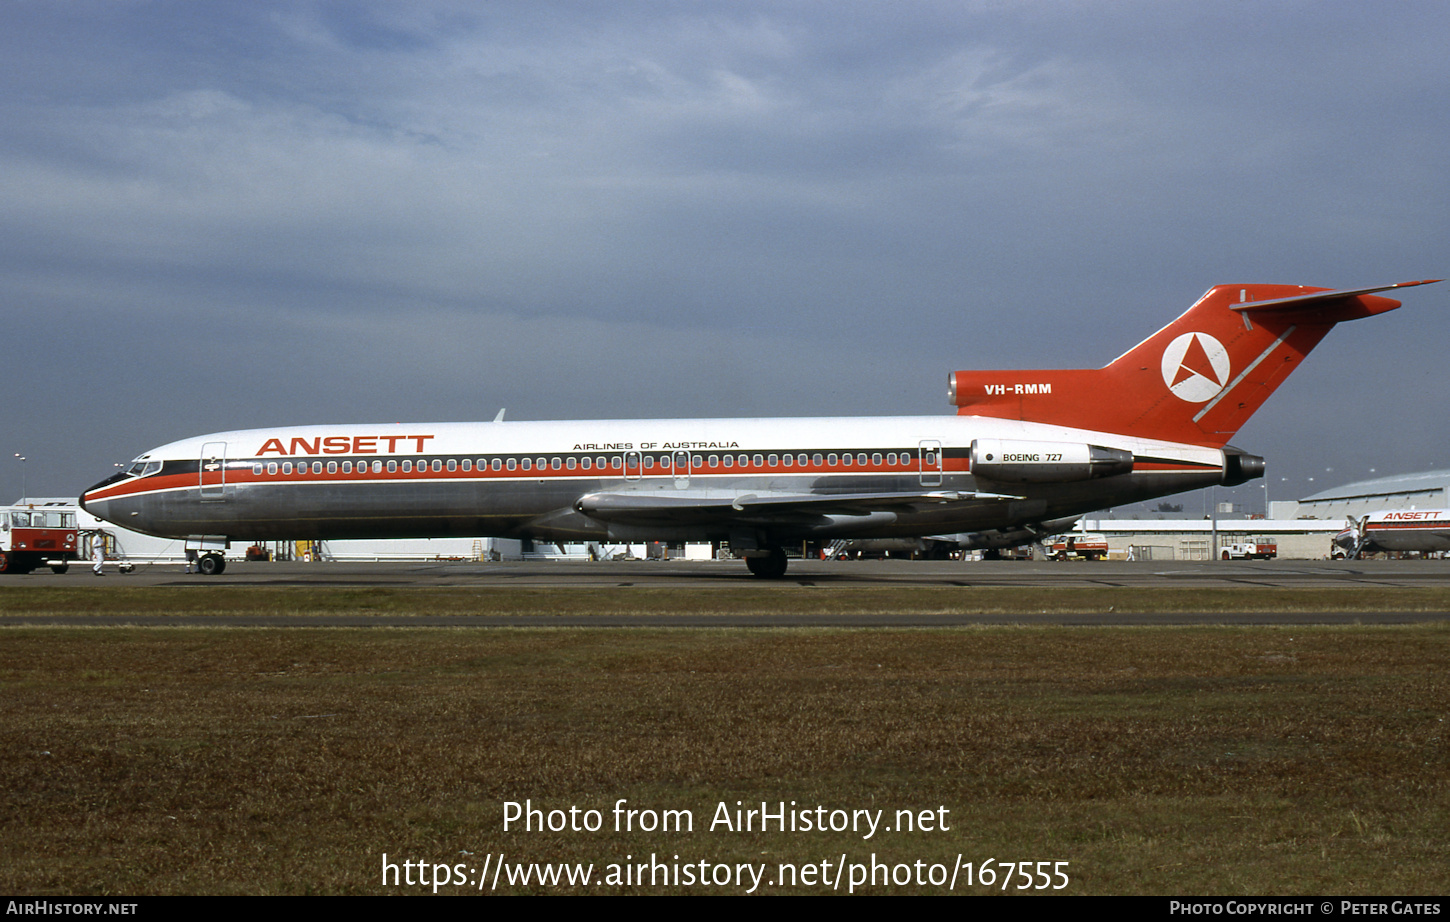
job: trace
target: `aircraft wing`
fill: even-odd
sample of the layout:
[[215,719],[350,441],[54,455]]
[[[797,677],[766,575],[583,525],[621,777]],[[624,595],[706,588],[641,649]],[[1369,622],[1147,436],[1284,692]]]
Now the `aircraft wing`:
[[1003,502],[1022,499],[1014,495],[960,491],[918,491],[910,492],[840,494],[821,494],[747,493],[723,496],[684,495],[654,492],[590,493],[577,500],[574,507],[578,512],[603,521],[639,524],[687,524],[721,522],[753,523],[832,515],[863,516],[879,512],[913,512],[931,506],[969,501]]

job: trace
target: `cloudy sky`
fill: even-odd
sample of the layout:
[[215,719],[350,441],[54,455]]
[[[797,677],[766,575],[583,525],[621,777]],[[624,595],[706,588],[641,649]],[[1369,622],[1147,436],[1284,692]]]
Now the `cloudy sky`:
[[[277,424],[489,419],[504,406],[510,418],[947,414],[945,378],[955,368],[1099,367],[1170,319],[1216,282],[1267,282],[1352,287],[1450,275],[1450,3],[1428,2],[749,2],[235,3],[10,1],[0,8],[0,323],[6,387],[0,402],[0,498],[19,496],[22,464],[31,495],[73,495],[150,446],[205,432]],[[1273,499],[1368,476],[1447,466],[1449,283],[1405,293],[1405,309],[1338,329],[1234,440],[1269,459]]]

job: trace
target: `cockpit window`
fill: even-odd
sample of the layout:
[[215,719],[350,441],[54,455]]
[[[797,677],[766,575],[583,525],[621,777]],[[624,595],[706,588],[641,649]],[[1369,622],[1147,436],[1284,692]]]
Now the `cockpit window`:
[[162,467],[162,461],[158,460],[147,460],[144,456],[135,460],[125,473],[130,476],[139,477],[148,476],[156,473],[160,471]]

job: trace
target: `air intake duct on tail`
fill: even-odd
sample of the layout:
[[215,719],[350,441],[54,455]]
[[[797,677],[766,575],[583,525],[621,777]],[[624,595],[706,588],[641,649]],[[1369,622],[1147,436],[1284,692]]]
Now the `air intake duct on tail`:
[[1237,486],[1254,479],[1263,477],[1265,472],[1265,461],[1261,456],[1252,455],[1232,446],[1228,446],[1223,450],[1224,462],[1222,484],[1226,486]]
[[1081,443],[994,439],[973,440],[971,447],[971,469],[973,474],[989,480],[1006,483],[1055,483],[1078,482],[1131,473],[1134,459],[1130,451]]

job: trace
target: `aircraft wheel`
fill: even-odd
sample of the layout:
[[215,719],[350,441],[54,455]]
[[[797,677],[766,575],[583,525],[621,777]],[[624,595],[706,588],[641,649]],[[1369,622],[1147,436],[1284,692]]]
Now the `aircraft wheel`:
[[769,549],[769,556],[763,557],[746,557],[747,566],[751,573],[758,578],[767,579],[778,579],[784,577],[787,567],[787,560],[784,550],[778,546]]
[[69,568],[69,563],[61,563],[59,564],[54,564],[50,565],[52,572],[59,575],[67,572]]
[[219,554],[209,553],[200,558],[197,565],[199,572],[205,575],[219,575],[225,570],[225,558]]

